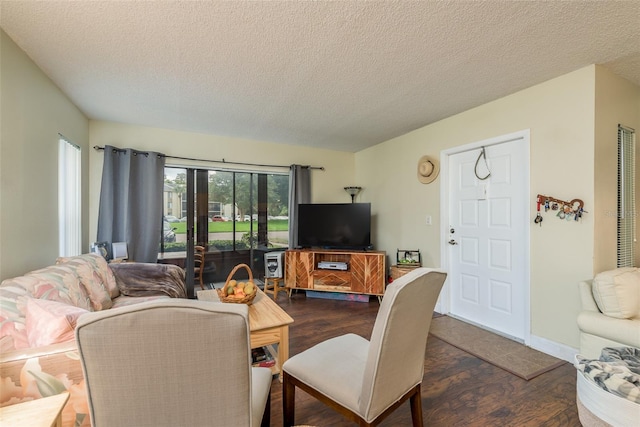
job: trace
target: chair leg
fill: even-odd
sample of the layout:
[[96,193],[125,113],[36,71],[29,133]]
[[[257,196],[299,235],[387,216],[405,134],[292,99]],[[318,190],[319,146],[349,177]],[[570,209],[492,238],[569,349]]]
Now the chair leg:
[[275,302],[277,300],[277,296],[279,289],[280,278],[265,278],[265,282],[263,290],[265,294],[272,294]]
[[283,406],[283,421],[284,427],[294,426],[295,400],[295,386],[290,380],[289,375],[285,372],[283,372],[283,392],[282,396]]
[[261,422],[261,427],[270,427],[271,404],[271,392],[269,392],[265,408]]
[[412,423],[413,427],[423,427],[422,409],[421,400],[421,388],[418,384],[417,390],[410,398],[410,403],[412,419]]

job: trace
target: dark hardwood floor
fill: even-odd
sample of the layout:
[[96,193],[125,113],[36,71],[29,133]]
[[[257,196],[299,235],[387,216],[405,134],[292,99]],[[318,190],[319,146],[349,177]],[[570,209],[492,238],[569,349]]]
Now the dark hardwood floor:
[[[568,363],[529,381],[524,380],[429,335],[422,391],[424,426],[580,426],[575,399],[576,369]],[[290,327],[290,355],[294,355],[325,339],[350,332],[369,338],[379,305],[375,299],[365,303],[308,298],[302,293],[294,294],[290,300],[283,291],[278,296],[278,304],[293,317],[294,322]],[[353,425],[334,411],[314,400],[300,390],[296,390],[296,424],[319,426],[348,426]],[[282,426],[282,386],[278,379],[273,380],[271,394],[271,426]],[[380,426],[411,426],[411,421],[408,401],[382,422]]]

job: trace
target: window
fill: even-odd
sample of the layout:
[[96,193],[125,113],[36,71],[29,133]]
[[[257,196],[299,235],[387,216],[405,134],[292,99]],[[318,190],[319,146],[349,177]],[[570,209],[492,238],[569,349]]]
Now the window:
[[634,247],[636,232],[635,180],[635,130],[619,126],[618,129],[618,204],[617,227],[617,267],[630,267],[634,266]]
[[[178,252],[186,250],[186,223],[189,212],[187,201],[187,176],[194,173],[195,189],[193,213],[195,244],[205,246],[210,250],[229,251],[256,249],[286,248],[288,244],[288,203],[289,181],[288,174],[279,174],[275,173],[165,167],[164,218],[171,216],[180,220],[171,224],[175,234],[165,234],[160,252]],[[198,231],[198,226],[207,228],[207,231]]]
[[81,254],[81,154],[80,147],[66,140],[64,137],[60,136],[59,142],[58,159],[58,204],[59,226],[59,256],[72,256]]

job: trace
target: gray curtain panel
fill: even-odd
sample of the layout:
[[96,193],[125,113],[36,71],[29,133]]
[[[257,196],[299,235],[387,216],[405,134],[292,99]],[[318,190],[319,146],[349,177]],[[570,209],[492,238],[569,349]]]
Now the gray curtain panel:
[[162,234],[163,208],[163,187],[165,154],[153,152],[143,152],[130,149],[120,149],[106,145],[104,151],[104,158],[97,232],[97,241],[114,242],[127,242],[129,259],[138,262],[156,262]]
[[298,225],[298,205],[312,202],[311,201],[310,166],[290,165],[289,188],[289,205],[288,209],[289,219],[289,248],[294,248],[298,247],[298,235],[297,231]]

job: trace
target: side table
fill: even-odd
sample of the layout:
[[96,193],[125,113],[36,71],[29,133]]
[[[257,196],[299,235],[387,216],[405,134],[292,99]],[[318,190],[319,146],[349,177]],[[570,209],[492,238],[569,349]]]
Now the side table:
[[[248,306],[249,310],[250,345],[252,349],[277,344],[276,365],[271,368],[273,373],[280,375],[280,381],[282,378],[282,364],[289,358],[289,326],[294,320],[279,306],[266,295],[262,290],[258,289],[256,296],[252,304]],[[213,290],[201,290],[197,291],[197,296],[198,300],[220,303],[217,292],[214,288]]]
[[416,267],[402,266],[398,265],[394,265],[390,267],[390,275],[393,280],[395,280],[410,272],[415,270]]
[[36,427],[62,427],[62,411],[69,397],[69,392],[64,392],[56,395],[16,404],[0,408],[0,424],[4,427],[21,427],[25,426]]

